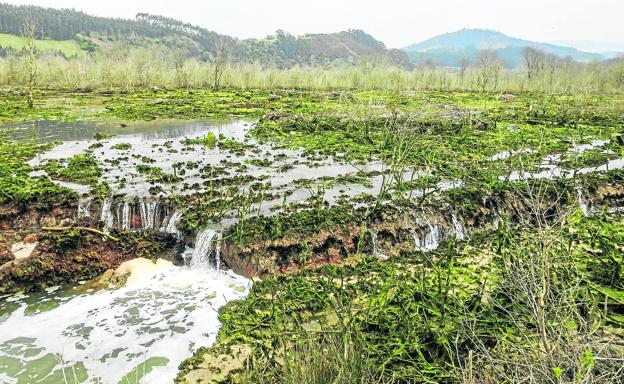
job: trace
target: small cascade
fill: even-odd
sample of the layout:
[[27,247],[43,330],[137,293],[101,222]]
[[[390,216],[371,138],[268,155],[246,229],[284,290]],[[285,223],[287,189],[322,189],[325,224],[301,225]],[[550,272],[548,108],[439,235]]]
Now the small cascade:
[[144,201],[139,202],[139,206],[141,218],[142,228],[144,230],[151,229],[155,229],[156,214],[160,204],[160,200],[150,201]]
[[420,239],[415,229],[411,228],[410,227],[410,232],[412,236],[415,247],[416,250],[420,250],[422,248]]
[[221,252],[222,234],[218,232],[217,237],[217,241],[215,245],[215,269],[218,271],[222,270],[221,269]]
[[[195,269],[220,268],[220,256],[221,234],[211,229],[206,229],[198,234],[195,244],[195,248],[191,257],[190,264],[190,268]],[[214,250],[214,258],[211,258]]]
[[589,204],[585,198],[585,197],[580,187],[576,188],[579,204],[579,205],[585,217],[587,217],[591,216],[591,209]]
[[453,212],[451,216],[451,219],[456,238],[458,240],[464,240],[468,237],[465,229],[463,225],[454,212]]
[[108,229],[112,228],[114,224],[114,214],[112,209],[113,199],[112,197],[107,197],[103,202],[101,211],[100,220],[104,225],[105,228]]
[[385,259],[387,258],[384,254],[380,252],[378,245],[378,238],[377,233],[371,230],[370,233],[371,237],[372,249],[373,247],[372,252],[373,256],[374,256],[381,259]]
[[442,231],[438,224],[432,224],[428,218],[423,214],[427,232],[424,237],[419,236],[415,229],[412,233],[416,250],[424,252],[432,251],[438,248],[442,239]]
[[182,217],[182,212],[178,211],[174,211],[172,215],[166,217],[162,222],[160,229],[161,232],[172,234],[176,235],[179,239],[181,237],[181,233],[178,228],[179,223]]
[[122,207],[121,220],[121,227],[123,230],[127,230],[131,229],[131,220],[130,222],[131,214],[131,207],[130,202],[125,201]]
[[[115,227],[124,230],[160,230],[170,216],[171,206],[168,202],[160,200],[144,199],[129,199],[131,200],[107,198],[103,203],[101,215],[101,221],[105,224],[105,228],[109,229]],[[172,225],[177,225],[178,217]]]
[[78,204],[77,217],[78,219],[88,217],[92,216],[91,215],[91,210],[92,200],[88,199],[81,199]]
[[422,245],[422,249],[428,251],[432,251],[438,248],[440,244],[441,238],[441,232],[439,226],[435,224],[428,223],[428,231],[424,239],[424,243]]

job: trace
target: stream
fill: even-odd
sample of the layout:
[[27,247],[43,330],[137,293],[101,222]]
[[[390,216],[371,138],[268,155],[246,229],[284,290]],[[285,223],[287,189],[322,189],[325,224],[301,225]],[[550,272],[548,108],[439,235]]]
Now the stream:
[[[197,232],[194,248],[187,247],[183,253],[185,266],[169,266],[130,282],[118,290],[89,291],[82,285],[52,288],[37,294],[0,297],[0,383],[104,383],[109,384],[154,383],[170,383],[176,376],[179,364],[201,346],[210,346],[215,341],[220,325],[217,311],[229,301],[246,297],[250,285],[249,280],[222,269],[219,256],[221,232],[238,219],[233,212],[221,221]],[[253,205],[252,214],[263,215],[275,214],[286,203],[303,202],[314,194],[315,188],[323,187],[323,198],[330,204],[366,193],[375,196],[381,188],[384,166],[378,161],[355,165],[337,157],[313,157],[296,150],[275,148],[250,138],[248,134],[253,122],[246,120],[218,121],[165,121],[132,123],[128,128],[115,123],[79,122],[72,123],[44,122],[10,125],[11,138],[18,140],[61,143],[30,161],[35,168],[52,159],[64,159],[89,150],[106,171],[100,179],[112,187],[112,196],[100,205],[89,194],[89,187],[58,181],[82,195],[76,218],[98,214],[105,228],[115,227],[128,230],[154,230],[182,236],[177,227],[183,207],[175,207],[166,199],[173,194],[187,196],[205,193],[213,188],[210,180],[238,180],[243,176],[250,178],[233,185],[241,191],[247,190],[254,181],[267,183],[266,200]],[[413,233],[415,249],[434,250],[445,236],[440,227],[423,213],[420,220],[423,231]],[[243,150],[231,151],[200,145],[189,145],[185,140],[202,138],[209,134],[244,145]],[[565,171],[555,165],[547,164],[534,173],[513,173],[505,179],[566,177]],[[177,177],[173,182],[153,180],[136,169],[149,164]],[[453,236],[461,240],[469,236],[460,218],[452,214],[449,220]],[[624,167],[622,160],[617,158],[602,166],[580,169],[578,173],[589,173]],[[440,190],[459,187],[462,181],[443,180],[438,186]],[[490,161],[501,161],[515,154],[504,152],[492,157]],[[408,179],[421,176],[418,172],[406,171],[404,177]],[[369,182],[354,182],[354,175],[365,175]],[[113,136],[100,141],[93,139],[97,133]],[[34,174],[46,174],[42,169]]]

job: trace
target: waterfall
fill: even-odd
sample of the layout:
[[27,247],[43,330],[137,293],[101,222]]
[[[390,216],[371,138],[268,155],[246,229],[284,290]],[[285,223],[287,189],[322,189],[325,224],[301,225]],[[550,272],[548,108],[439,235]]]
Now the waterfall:
[[452,221],[452,223],[456,237],[457,240],[464,240],[468,237],[465,229],[462,223],[460,222],[455,213],[452,213],[451,217]]
[[431,225],[428,221],[428,231],[425,237],[424,242],[421,248],[426,251],[433,251],[439,247],[441,237],[440,232],[440,227],[436,224]]
[[222,234],[218,232],[217,237],[217,241],[215,245],[215,267],[218,272],[221,268],[221,250]]
[[[196,240],[194,250],[190,262],[190,267],[194,269],[209,268],[211,267],[220,268],[220,255],[221,235],[214,230],[210,229],[206,229],[199,233]],[[211,254],[214,249],[215,262],[211,264]],[[214,243],[214,247],[211,245]]]
[[[101,220],[105,225],[105,228],[109,229],[113,227],[117,227],[124,230],[165,230],[169,226],[168,230],[172,233],[177,233],[177,224],[181,214],[169,217],[170,205],[166,202],[160,200],[134,199],[125,200],[121,199],[115,200],[109,196],[104,202],[102,207]],[[138,217],[136,216],[140,216],[141,224],[137,223]]]
[[378,247],[378,238],[377,233],[371,230],[370,233],[371,234],[372,252],[373,256],[374,256],[381,259],[388,259],[386,258],[388,257],[381,253]]
[[582,191],[580,187],[576,189],[579,202],[579,205],[585,217],[587,217],[591,216],[591,209],[587,201],[584,196]]
[[410,232],[412,236],[416,251],[421,249],[421,244],[420,239],[415,229],[411,228],[410,227]]
[[121,228],[124,230],[129,230],[131,226],[130,218],[131,216],[131,209],[130,202],[125,201],[123,205],[121,217]]
[[78,204],[77,217],[78,219],[88,217],[92,216],[91,215],[91,205],[92,201],[89,199],[81,199]]
[[113,200],[112,197],[108,197],[103,201],[101,212],[100,221],[104,223],[104,227],[108,229],[113,227],[114,223],[114,215],[112,209]]
[[173,214],[165,218],[162,223],[160,229],[161,232],[177,235],[176,236],[181,238],[181,234],[178,228],[178,224],[183,214],[179,211],[175,211]]
[[421,238],[415,230],[412,231],[412,234],[414,241],[415,246],[417,250],[424,252],[432,251],[438,248],[442,238],[441,228],[436,224],[432,224],[425,214],[423,212],[424,219],[424,223],[426,226],[427,231],[424,237],[425,238]]
[[142,224],[142,228],[145,230],[150,229],[155,229],[156,225],[156,213],[159,206],[159,200],[149,202],[147,201],[141,201],[139,204],[140,211]]

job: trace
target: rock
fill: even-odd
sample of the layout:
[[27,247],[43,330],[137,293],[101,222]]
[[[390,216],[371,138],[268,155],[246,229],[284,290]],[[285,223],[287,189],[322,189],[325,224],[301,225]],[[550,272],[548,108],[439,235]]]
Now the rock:
[[158,273],[173,266],[171,262],[162,259],[158,259],[156,262],[143,258],[136,258],[122,263],[115,271],[116,276],[130,275],[127,279],[127,284],[136,284],[150,279]]
[[121,275],[121,276],[115,273],[115,270],[112,269],[107,271],[99,277],[92,280],[79,287],[78,291],[82,293],[91,293],[106,289],[118,289],[122,287],[127,281],[129,274]]
[[30,235],[26,236],[22,242],[16,243],[12,245],[11,252],[16,260],[24,259],[30,257],[36,248],[38,244],[36,235]]
[[252,355],[252,347],[245,345],[239,345],[225,346],[217,345],[212,348],[191,366],[187,366],[188,372],[181,372],[176,381],[191,384],[197,383],[212,384],[232,382],[232,375],[245,369],[247,360]]

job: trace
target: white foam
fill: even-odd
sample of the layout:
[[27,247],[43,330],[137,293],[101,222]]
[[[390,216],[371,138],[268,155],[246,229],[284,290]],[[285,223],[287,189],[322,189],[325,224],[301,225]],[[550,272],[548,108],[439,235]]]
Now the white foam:
[[[62,366],[69,367],[81,361],[87,371],[90,382],[96,382],[117,384],[121,379],[150,358],[167,358],[168,364],[154,368],[141,382],[146,383],[171,383],[176,375],[180,362],[191,356],[194,350],[201,346],[210,346],[215,340],[220,324],[217,318],[217,310],[229,300],[244,298],[248,289],[248,280],[233,274],[208,270],[193,270],[177,267],[171,267],[150,279],[113,291],[103,291],[90,295],[77,296],[52,310],[34,315],[27,315],[25,305],[15,311],[5,320],[0,323],[0,359],[11,357],[18,359],[26,370],[37,359],[49,354],[59,355],[59,363],[46,377],[59,372]],[[35,383],[46,379],[40,377]]]

